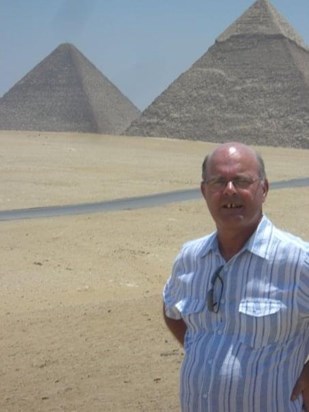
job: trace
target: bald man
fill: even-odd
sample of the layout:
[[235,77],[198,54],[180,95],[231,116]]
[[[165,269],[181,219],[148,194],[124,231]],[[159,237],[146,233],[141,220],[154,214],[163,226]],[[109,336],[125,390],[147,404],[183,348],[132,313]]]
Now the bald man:
[[201,192],[216,226],[216,231],[202,238],[188,242],[184,245],[175,260],[172,272],[163,290],[164,318],[167,326],[178,341],[184,346],[185,354],[180,373],[180,399],[182,412],[279,412],[302,411],[305,404],[309,410],[309,365],[305,364],[309,351],[309,244],[293,235],[277,229],[263,213],[263,207],[269,188],[263,160],[252,148],[238,142],[229,142],[219,146],[205,158],[202,168]]

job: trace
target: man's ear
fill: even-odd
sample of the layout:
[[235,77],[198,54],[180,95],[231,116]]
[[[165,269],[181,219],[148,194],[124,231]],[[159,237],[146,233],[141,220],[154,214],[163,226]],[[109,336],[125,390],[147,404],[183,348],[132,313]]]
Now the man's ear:
[[266,199],[269,189],[269,183],[267,179],[265,178],[263,181],[263,194],[264,200]]
[[200,186],[200,188],[202,195],[206,201],[206,195],[205,191],[206,189],[206,185],[204,181],[201,181]]

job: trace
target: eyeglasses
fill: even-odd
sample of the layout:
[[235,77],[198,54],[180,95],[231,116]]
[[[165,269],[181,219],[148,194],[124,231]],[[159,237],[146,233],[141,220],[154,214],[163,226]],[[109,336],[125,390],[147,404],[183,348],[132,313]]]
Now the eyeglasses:
[[223,190],[227,186],[230,181],[236,189],[245,189],[252,185],[252,184],[257,181],[262,179],[258,178],[254,179],[247,177],[236,177],[233,179],[228,180],[221,177],[217,178],[213,178],[208,180],[204,180],[203,183],[207,184],[210,189],[210,190],[215,191]]
[[[221,299],[223,292],[223,286],[224,288],[223,280],[220,275],[220,274],[222,270],[223,266],[220,266],[215,272],[212,277],[211,280],[211,288],[207,293],[207,307],[210,312],[218,313],[220,306]],[[219,288],[220,286],[218,297],[218,298],[215,303],[215,288],[216,290],[215,285],[217,280],[219,280]]]

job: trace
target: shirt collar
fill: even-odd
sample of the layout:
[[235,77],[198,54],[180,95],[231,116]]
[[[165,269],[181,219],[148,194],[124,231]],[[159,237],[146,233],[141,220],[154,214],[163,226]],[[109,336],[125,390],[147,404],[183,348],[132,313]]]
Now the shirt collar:
[[201,252],[201,257],[205,257],[210,253],[214,252],[216,253],[220,253],[219,250],[219,248],[217,236],[217,232],[214,232],[210,234],[203,246]]
[[[261,220],[257,228],[248,240],[244,246],[241,251],[242,252],[246,250],[262,258],[268,259],[270,258],[272,238],[273,225],[268,218],[264,215]],[[210,252],[219,253],[219,248],[217,236],[217,232],[213,232],[207,239],[201,251],[201,257],[206,257]]]
[[248,240],[244,247],[244,249],[262,258],[269,259],[272,249],[271,245],[272,243],[273,224],[270,221],[266,216],[263,216],[255,232],[251,236]]

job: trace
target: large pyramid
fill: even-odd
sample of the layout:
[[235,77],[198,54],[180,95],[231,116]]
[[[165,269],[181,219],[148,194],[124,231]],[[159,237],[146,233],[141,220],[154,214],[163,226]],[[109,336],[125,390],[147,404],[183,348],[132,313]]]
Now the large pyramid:
[[94,65],[71,44],[63,44],[58,47],[9,90],[0,100],[0,129],[59,131],[71,131],[95,133],[118,134],[124,131],[133,120],[139,116],[140,112]]
[[238,19],[219,36],[212,47],[184,73],[177,78],[130,126],[124,133],[125,135],[159,136],[202,140],[216,142],[222,142],[234,139],[250,144],[309,148],[309,52],[299,36],[289,24],[275,9],[268,0],[258,0]]

